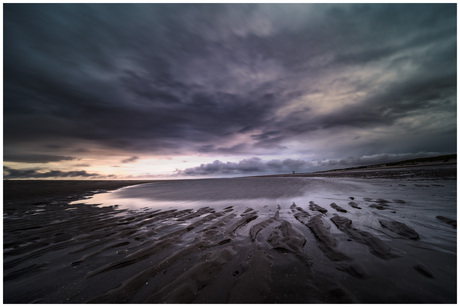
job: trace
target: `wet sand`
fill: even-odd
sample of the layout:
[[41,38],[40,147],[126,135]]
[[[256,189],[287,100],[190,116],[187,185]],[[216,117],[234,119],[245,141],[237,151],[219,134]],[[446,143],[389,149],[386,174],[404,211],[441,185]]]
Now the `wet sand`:
[[[132,209],[121,206],[102,206],[75,201],[80,198],[87,198],[95,191],[113,189],[137,182],[4,182],[4,303],[456,303],[456,171],[451,170],[424,176],[417,173],[368,179],[357,176],[351,182],[357,189],[337,188],[348,179],[332,178],[317,183],[332,187],[319,193],[307,193],[301,197],[286,197],[262,203],[243,197],[217,203],[203,201],[203,206],[151,207]],[[244,183],[257,185],[258,179],[247,179]],[[284,181],[295,189],[294,181]],[[135,186],[125,191],[137,191]],[[165,193],[162,201],[169,201]]]

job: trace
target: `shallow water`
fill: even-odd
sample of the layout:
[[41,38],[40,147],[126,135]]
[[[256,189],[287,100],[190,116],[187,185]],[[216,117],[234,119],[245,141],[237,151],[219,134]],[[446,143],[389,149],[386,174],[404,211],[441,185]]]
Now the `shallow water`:
[[[186,206],[195,208],[207,205],[219,207],[226,204],[247,206],[249,202],[256,206],[272,205],[282,202],[291,204],[294,200],[301,200],[311,194],[326,193],[333,193],[359,190],[359,186],[346,180],[340,180],[324,178],[255,178],[212,179],[167,181],[144,184],[122,188],[115,191],[96,194],[82,202],[89,204],[99,204],[103,206],[110,206],[116,204],[126,209],[155,208],[174,208]],[[83,201],[77,201],[73,203],[80,203]]]
[[[456,181],[391,179],[323,178],[249,178],[186,180],[167,181],[142,184],[123,188],[105,193],[98,193],[84,200],[76,201],[72,203],[96,204],[102,206],[118,206],[124,209],[156,209],[199,208],[204,207],[221,208],[229,206],[259,209],[276,205],[287,207],[294,203],[308,210],[308,205],[311,200],[330,211],[327,215],[332,216],[336,211],[329,206],[333,202],[349,211],[343,215],[352,220],[355,225],[372,229],[381,229],[378,219],[387,218],[403,222],[415,229],[426,240],[433,243],[445,243],[450,246],[456,243],[456,232],[451,231],[451,226],[442,224],[435,217],[439,215],[456,219]],[[378,200],[387,202],[384,210],[379,210],[368,206],[378,204]],[[355,201],[362,208],[359,210],[348,206],[349,201]]]

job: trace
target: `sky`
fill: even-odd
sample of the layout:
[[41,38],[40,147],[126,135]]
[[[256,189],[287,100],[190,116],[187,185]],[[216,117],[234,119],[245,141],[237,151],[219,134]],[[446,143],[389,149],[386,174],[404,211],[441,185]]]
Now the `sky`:
[[452,153],[457,151],[457,27],[456,4],[299,4],[147,4],[14,4],[4,4],[3,154],[5,179],[166,179],[237,176],[315,171]]

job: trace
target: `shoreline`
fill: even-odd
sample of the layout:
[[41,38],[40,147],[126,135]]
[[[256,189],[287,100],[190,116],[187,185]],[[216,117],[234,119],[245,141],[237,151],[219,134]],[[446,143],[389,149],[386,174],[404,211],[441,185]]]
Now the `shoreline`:
[[3,193],[5,205],[10,202],[21,203],[29,203],[36,200],[41,201],[75,200],[98,193],[113,190],[132,185],[154,182],[159,180],[3,180]]

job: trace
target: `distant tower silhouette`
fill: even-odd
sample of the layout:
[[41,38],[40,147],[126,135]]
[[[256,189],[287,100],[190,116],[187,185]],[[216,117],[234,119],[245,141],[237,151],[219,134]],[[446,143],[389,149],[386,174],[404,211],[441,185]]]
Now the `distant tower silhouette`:
[[295,174],[295,171],[292,171],[292,174]]

